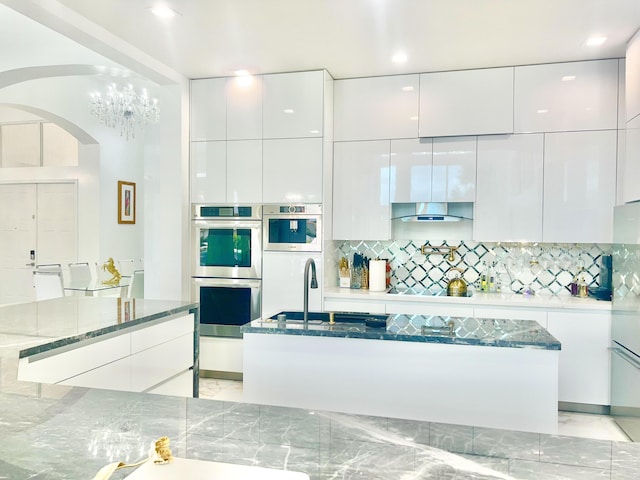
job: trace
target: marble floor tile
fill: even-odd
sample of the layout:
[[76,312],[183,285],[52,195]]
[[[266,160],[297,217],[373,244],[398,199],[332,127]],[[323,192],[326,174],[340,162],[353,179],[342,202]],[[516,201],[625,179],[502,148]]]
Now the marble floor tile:
[[610,480],[610,470],[606,469],[556,464],[522,460],[510,460],[510,468],[509,473],[514,479],[525,480]]
[[564,436],[552,436],[542,435],[540,442],[540,462],[572,465],[605,469],[611,469],[612,451],[612,441],[598,440]]
[[199,398],[220,400],[224,401],[241,402],[243,401],[243,385],[242,381],[229,380],[206,378],[199,378]]
[[619,441],[625,442],[630,440],[622,430],[621,430],[610,416],[580,413],[566,412],[560,411],[558,418],[558,435],[604,440]]

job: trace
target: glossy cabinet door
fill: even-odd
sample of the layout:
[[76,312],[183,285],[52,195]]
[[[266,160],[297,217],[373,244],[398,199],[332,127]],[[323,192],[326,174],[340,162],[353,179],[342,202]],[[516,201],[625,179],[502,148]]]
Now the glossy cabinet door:
[[640,116],[637,116],[627,123],[625,133],[625,147],[624,158],[619,167],[621,171],[620,176],[622,181],[621,185],[622,191],[622,202],[626,203],[640,200]]
[[515,67],[515,98],[514,109],[516,133],[617,129],[618,70],[618,60],[604,60],[538,65]]
[[339,80],[334,82],[334,135],[336,141],[411,138],[417,137],[419,79],[419,75],[399,75]]
[[[263,140],[263,166],[262,175],[264,203],[322,203],[322,174],[323,142],[321,138],[301,138],[295,139]],[[254,175],[251,171],[245,175]]]
[[218,202],[226,202],[226,179],[227,175],[226,162],[226,141],[215,141],[213,142],[191,142],[190,162],[191,186],[191,201],[195,203]]
[[420,74],[419,129],[419,137],[453,136],[508,133],[513,133],[513,67],[441,72]]
[[450,137],[433,139],[433,158],[432,191],[431,202],[475,202],[476,192],[476,171],[477,137]]
[[551,243],[611,243],[613,239],[613,208],[615,204],[616,186],[616,168],[617,134],[616,130],[601,131],[549,133],[545,135],[544,158],[544,204],[543,241]]
[[478,137],[476,202],[474,210],[474,241],[542,241],[543,188],[543,134],[530,134],[528,135],[509,135]]
[[240,77],[228,78],[226,82],[226,99],[227,111],[226,115],[227,131],[227,140],[257,139],[262,139],[262,76],[248,76],[246,77]]
[[608,350],[611,343],[611,313],[567,312],[557,312],[549,311],[547,330],[562,343],[559,359],[559,401],[601,405],[610,405],[610,354]]
[[202,141],[225,140],[227,135],[226,128],[226,107],[225,92],[226,78],[215,78],[211,79],[191,80],[191,114],[190,137],[191,141]]
[[640,115],[640,32],[637,32],[632,38],[627,45],[626,53],[625,72],[625,98],[626,120],[627,122]]
[[263,138],[268,139],[312,137],[323,137],[323,115],[324,99],[323,95],[324,81],[324,71],[314,71],[263,75]]
[[244,140],[242,141],[227,141],[227,177],[226,200],[229,203],[262,203],[262,140]]
[[389,200],[390,170],[390,141],[379,140],[377,141],[345,142],[335,142],[334,147],[333,219],[333,240],[388,240],[390,236],[390,204]]
[[390,203],[430,202],[432,195],[432,139],[417,139],[391,140],[390,175]]

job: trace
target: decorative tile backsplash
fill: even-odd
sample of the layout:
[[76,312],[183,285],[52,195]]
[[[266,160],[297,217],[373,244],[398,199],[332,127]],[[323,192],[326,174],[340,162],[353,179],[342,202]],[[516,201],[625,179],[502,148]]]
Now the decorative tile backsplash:
[[480,276],[485,266],[493,264],[501,291],[518,291],[529,288],[539,294],[570,295],[569,286],[575,274],[583,267],[585,281],[591,288],[599,285],[600,255],[611,253],[611,245],[583,244],[544,244],[455,242],[440,242],[428,241],[425,245],[456,247],[453,262],[448,260],[448,253],[423,255],[420,250],[423,243],[410,240],[389,241],[335,241],[333,250],[336,264],[343,255],[351,261],[355,251],[373,259],[377,257],[390,260],[392,271],[391,286],[401,288],[445,289],[452,273],[449,269],[456,267],[462,270],[465,281],[478,289]]

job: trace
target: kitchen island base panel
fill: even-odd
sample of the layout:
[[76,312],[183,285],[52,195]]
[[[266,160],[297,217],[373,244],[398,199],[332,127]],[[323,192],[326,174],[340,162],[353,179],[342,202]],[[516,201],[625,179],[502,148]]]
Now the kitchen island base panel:
[[454,424],[555,434],[557,430],[558,410],[558,350],[553,350],[410,342],[382,341],[352,338],[336,338],[295,335],[273,335],[244,332],[244,402]]

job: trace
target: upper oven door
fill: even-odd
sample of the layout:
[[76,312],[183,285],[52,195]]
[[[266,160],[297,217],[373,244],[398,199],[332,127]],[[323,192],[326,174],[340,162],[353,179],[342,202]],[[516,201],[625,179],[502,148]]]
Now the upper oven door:
[[321,215],[264,215],[264,251],[320,252],[322,248],[321,234],[322,230],[322,219]]
[[192,233],[193,241],[192,253],[193,257],[192,276],[197,277],[254,278],[261,278],[261,248],[262,222],[254,220],[194,220]]

